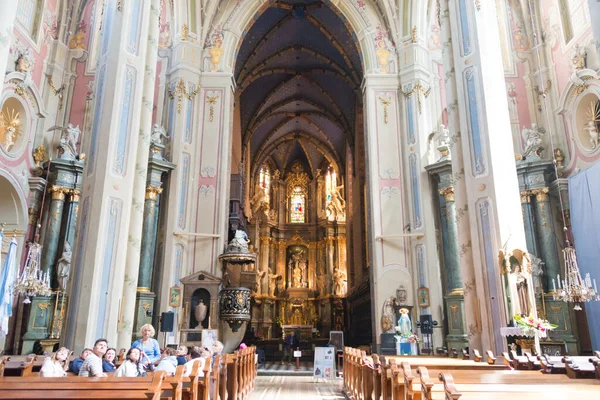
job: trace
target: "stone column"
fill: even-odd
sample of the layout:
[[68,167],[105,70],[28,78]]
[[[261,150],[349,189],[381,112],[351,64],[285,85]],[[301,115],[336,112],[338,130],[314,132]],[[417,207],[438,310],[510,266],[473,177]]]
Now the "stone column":
[[69,243],[73,247],[75,236],[75,231],[80,198],[81,191],[77,189],[73,189],[69,191],[69,201],[67,205],[68,208],[67,213],[68,213],[65,230],[65,241]]
[[525,228],[527,248],[529,251],[537,256],[538,255],[537,246],[537,239],[536,239],[534,222],[533,211],[531,201],[531,190],[520,190],[522,213]]
[[69,189],[62,186],[53,185],[48,190],[52,197],[48,210],[49,216],[46,226],[41,264],[42,271],[50,276],[51,286],[56,288],[56,282],[54,278],[54,265],[57,259],[57,255],[65,202],[65,195],[69,193]]
[[3,77],[0,81],[0,92],[2,92],[5,74],[9,60],[13,60],[10,54],[10,48],[12,43],[14,23],[16,19],[18,1],[10,0],[0,0],[0,8],[2,11],[0,14],[0,77]]
[[531,195],[535,196],[535,223],[539,241],[539,248],[540,252],[538,256],[545,262],[545,290],[551,290],[552,286],[552,279],[556,277],[560,272],[560,263],[556,237],[554,230],[552,214],[548,188],[536,189],[531,190]]
[[78,240],[74,247],[74,261],[71,297],[79,300],[70,304],[66,318],[69,322],[65,342],[69,348],[80,348],[87,346],[99,337],[107,338],[110,343],[118,342],[120,347],[127,347],[131,341],[138,263],[133,269],[127,259],[127,253],[132,248],[122,245],[129,242],[131,204],[134,199],[133,192],[135,177],[139,174],[136,156],[141,133],[149,133],[142,128],[140,116],[143,104],[152,103],[152,99],[144,100],[143,95],[150,15],[151,1],[110,1],[105,4],[95,84],[92,128],[86,140],[87,158],[83,181],[81,213],[78,224]]
[[259,282],[256,293],[261,295],[268,294],[268,289],[264,282],[268,282],[270,252],[271,237],[270,236],[270,228],[265,224],[261,230],[260,243],[260,247],[258,253],[259,261],[256,269],[258,274],[265,272]]
[[[125,273],[130,278],[123,287],[122,321],[138,321],[134,315],[138,307],[134,307],[139,289],[139,278],[136,292],[135,278],[138,272],[146,271],[141,268],[140,257],[149,255],[145,254],[140,255],[142,242],[146,240],[146,235],[151,235],[152,245],[156,236],[157,213],[153,212],[156,207],[156,195],[163,191],[157,186],[150,190],[151,199],[148,198],[149,192],[146,186],[146,173],[143,168],[148,165],[150,142],[152,131],[153,103],[156,79],[156,68],[158,53],[159,27],[159,21],[161,6],[160,0],[146,0],[150,5],[148,33],[146,41],[145,68],[144,78],[139,80],[143,84],[142,100],[143,106],[140,112],[140,132],[136,152],[136,166],[139,170],[133,180],[132,200],[130,210],[129,227]],[[132,325],[124,324],[120,327],[117,346],[126,348],[131,341],[132,335],[139,337],[139,331],[134,324],[133,332],[128,328]],[[143,314],[147,317],[147,323],[151,323],[152,309],[146,304]],[[147,223],[145,216],[149,216],[152,220],[150,230],[143,233],[143,227]],[[145,205],[143,210],[139,206],[145,199]],[[151,285],[141,287],[149,291]],[[147,211],[153,214],[146,215],[147,207],[153,207]],[[150,267],[150,284],[152,276]]]
[[470,230],[473,258],[482,268],[475,268],[475,282],[470,282],[464,275],[465,285],[470,284],[475,290],[477,304],[485,318],[481,318],[482,338],[482,347],[498,353],[506,348],[506,341],[500,333],[500,328],[507,325],[509,317],[501,278],[498,272],[498,255],[500,248],[511,252],[516,249],[526,250],[526,240],[520,204],[519,189],[512,141],[506,133],[511,131],[501,55],[498,29],[489,29],[497,25],[495,3],[460,1],[448,3],[452,38],[461,38],[453,48],[455,74],[461,135],[465,138],[460,149],[464,158],[464,179],[466,187],[468,209],[471,215]]

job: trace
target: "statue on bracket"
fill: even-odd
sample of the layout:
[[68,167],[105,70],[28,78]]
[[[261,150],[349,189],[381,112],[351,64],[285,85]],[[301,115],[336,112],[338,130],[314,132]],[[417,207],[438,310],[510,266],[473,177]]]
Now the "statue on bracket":
[[292,287],[297,288],[306,287],[306,282],[304,282],[304,272],[306,269],[306,258],[303,250],[292,253],[289,263],[289,267],[292,272]]
[[65,241],[64,246],[63,252],[61,257],[57,263],[57,273],[58,289],[61,291],[66,291],[71,268],[72,250],[71,246],[68,241]]
[[586,68],[586,60],[587,52],[585,46],[579,45],[581,44],[576,44],[573,50],[573,54],[571,60],[572,67],[574,71],[580,70]]
[[69,160],[78,158],[77,147],[77,142],[81,133],[79,126],[74,127],[70,122],[66,128],[62,128],[56,127],[49,129],[51,130],[56,129],[61,131],[61,135],[60,142],[58,147],[59,151],[59,158]]
[[339,267],[334,267],[334,271],[333,275],[334,283],[333,294],[336,295],[342,295],[346,294],[346,273],[338,268]]
[[341,190],[345,185],[341,185],[333,188],[333,190],[331,193],[331,199],[327,207],[327,211],[329,216],[334,220],[343,221],[345,218],[345,201],[341,194]]
[[252,216],[256,215],[261,209],[266,202],[266,195],[263,189],[257,184],[255,189],[255,193],[253,197],[250,201]]
[[272,273],[269,273],[268,277],[269,279],[269,295],[272,297],[276,296],[275,295],[275,290],[277,287],[277,280],[279,279],[280,275]]
[[247,235],[245,231],[238,229],[235,232],[234,238],[230,241],[227,247],[226,253],[230,253],[247,254],[249,253],[249,245],[248,247],[249,240]]
[[263,277],[266,273],[266,271],[258,271],[256,274],[256,293],[257,295],[261,295],[262,293],[262,282],[261,282]]
[[150,143],[151,155],[159,159],[164,159],[165,144],[170,138],[167,134],[165,128],[158,124],[154,124],[151,132],[150,139]]
[[408,309],[403,308],[399,310],[400,315],[396,329],[397,333],[402,337],[409,337],[412,333],[412,324],[410,320],[409,313]]
[[527,128],[523,127],[522,134],[526,142],[525,151],[522,157],[526,158],[531,155],[533,157],[539,159],[541,158],[544,147],[542,147],[542,135],[545,135],[545,129],[538,127],[535,123],[531,125],[531,128]]
[[510,298],[511,317],[515,315],[529,316],[534,307],[535,303],[532,288],[532,267],[530,258],[528,253],[516,248],[510,253],[505,253],[502,249],[499,254],[499,261],[502,269],[505,274],[508,281],[508,294]]
[[443,123],[440,127],[438,135],[439,144],[437,148],[441,155],[441,158],[437,161],[444,161],[450,159],[451,155],[450,154],[450,134],[449,130]]
[[384,301],[381,323],[381,326],[383,333],[390,333],[393,331],[394,309],[395,297],[391,297]]

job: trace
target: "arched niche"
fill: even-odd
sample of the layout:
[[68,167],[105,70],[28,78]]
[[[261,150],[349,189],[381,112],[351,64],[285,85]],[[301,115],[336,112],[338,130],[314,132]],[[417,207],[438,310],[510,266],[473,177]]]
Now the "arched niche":
[[211,309],[210,308],[211,296],[208,290],[204,288],[197,288],[193,293],[191,299],[190,315],[189,326],[199,329],[199,327],[195,316],[196,312],[196,307],[202,302],[206,307],[206,314],[202,323],[202,329],[207,329],[209,326],[210,313]]
[[597,93],[591,92],[582,95],[576,102],[573,115],[574,137],[580,149],[587,154],[597,154],[600,150],[600,144],[598,139],[598,133],[600,126],[600,99]]
[[28,133],[30,129],[30,123],[26,109],[26,105],[21,98],[13,96],[8,96],[2,103],[0,107],[0,149],[7,155],[12,158],[18,157],[23,151],[28,140]]

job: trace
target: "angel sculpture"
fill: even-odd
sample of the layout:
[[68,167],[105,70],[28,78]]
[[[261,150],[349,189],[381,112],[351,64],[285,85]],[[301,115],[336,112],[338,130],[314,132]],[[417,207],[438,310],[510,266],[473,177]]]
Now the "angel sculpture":
[[588,119],[584,125],[583,129],[589,137],[591,147],[594,151],[598,147],[599,141],[598,123],[600,122],[600,101],[591,101],[587,110],[586,115]]

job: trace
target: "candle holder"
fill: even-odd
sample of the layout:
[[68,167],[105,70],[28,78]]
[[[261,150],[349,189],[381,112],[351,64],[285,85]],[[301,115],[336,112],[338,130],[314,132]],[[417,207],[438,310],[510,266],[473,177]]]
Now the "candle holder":
[[565,279],[561,280],[560,274],[557,275],[558,285],[557,291],[555,279],[553,278],[554,300],[561,300],[567,302],[571,302],[576,303],[573,310],[582,310],[580,303],[592,301],[600,301],[600,297],[596,285],[596,279],[592,280],[588,272],[583,279],[579,270],[575,250],[567,239],[565,249],[563,249],[563,254],[565,262]]
[[47,272],[43,272],[40,268],[40,263],[42,247],[38,242],[32,242],[29,248],[25,267],[15,287],[16,293],[25,297],[23,303],[27,304],[31,303],[30,297],[41,296],[50,296],[52,292],[49,281],[49,276]]

